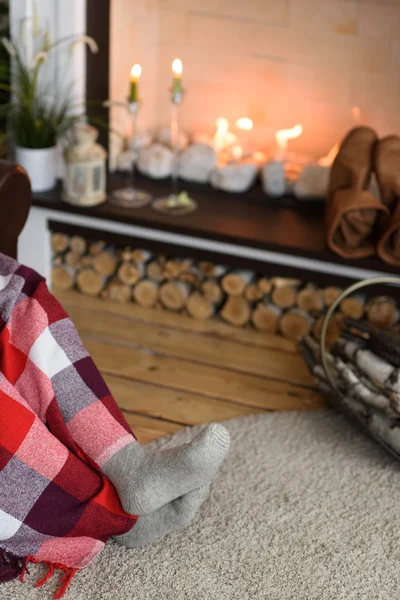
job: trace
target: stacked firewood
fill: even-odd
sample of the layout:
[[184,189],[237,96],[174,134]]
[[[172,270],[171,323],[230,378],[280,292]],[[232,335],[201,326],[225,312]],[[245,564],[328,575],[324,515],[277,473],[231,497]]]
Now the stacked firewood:
[[300,349],[323,395],[337,408],[348,415],[391,452],[400,458],[400,333],[392,329],[379,329],[364,321],[357,322],[353,319],[343,321],[340,339],[326,353],[330,379],[322,365],[320,345],[310,336],[306,336],[300,343]]
[[[56,232],[52,236],[53,261],[52,282],[54,288],[60,290],[77,289],[87,296],[99,296],[105,299],[120,302],[134,302],[144,307],[186,312],[195,319],[207,319],[218,316],[228,323],[239,327],[250,326],[267,333],[280,333],[287,338],[297,340],[313,331],[318,338],[324,313],[342,291],[334,286],[320,289],[313,285],[299,280],[277,277],[269,278],[250,270],[236,270],[210,262],[175,258],[151,253],[146,250],[129,248],[119,249],[108,245],[102,241],[89,241],[80,236],[70,236]],[[338,338],[340,322],[346,317],[357,319],[365,317],[375,325],[391,326],[398,321],[399,314],[395,301],[389,297],[367,298],[363,295],[343,300],[338,313],[328,329],[331,340]]]

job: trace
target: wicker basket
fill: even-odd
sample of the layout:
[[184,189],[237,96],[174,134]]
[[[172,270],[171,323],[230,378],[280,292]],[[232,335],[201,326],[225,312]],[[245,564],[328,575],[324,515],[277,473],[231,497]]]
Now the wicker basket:
[[[354,423],[382,446],[396,458],[400,460],[400,408],[393,409],[390,398],[393,394],[392,390],[371,379],[370,383],[372,389],[378,390],[378,397],[388,397],[389,406],[384,408],[362,403],[359,398],[355,399],[354,395],[357,385],[345,389],[339,385],[340,375],[333,373],[334,365],[334,359],[326,348],[326,341],[328,324],[341,302],[355,292],[370,286],[382,285],[400,286],[400,277],[392,277],[388,276],[365,280],[352,285],[341,294],[330,307],[324,319],[319,346],[308,337],[300,342],[300,349],[312,373],[316,376],[318,387],[331,406],[347,416]],[[397,374],[400,363],[400,334],[386,331],[380,331],[373,327],[364,325],[364,330],[369,329],[373,336],[375,341],[381,338],[385,364]],[[373,354],[368,346],[368,338],[359,338],[364,341],[358,350],[375,357],[380,364],[383,356]],[[360,371],[361,375],[360,386],[364,385],[368,388],[367,374]],[[355,364],[350,367],[356,372],[358,368]],[[388,356],[388,347],[393,354]],[[395,356],[395,360],[391,361],[390,356]]]

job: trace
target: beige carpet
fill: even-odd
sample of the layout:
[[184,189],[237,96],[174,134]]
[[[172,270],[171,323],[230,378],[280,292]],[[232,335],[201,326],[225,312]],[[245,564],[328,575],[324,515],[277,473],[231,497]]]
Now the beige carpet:
[[[310,413],[280,413],[233,420],[227,424],[232,436],[232,450],[196,523],[183,533],[174,535],[154,546],[141,551],[129,551],[110,543],[100,557],[73,581],[66,600],[243,600],[250,599],[287,600],[397,600],[400,590],[400,466],[375,445],[357,432],[340,417],[328,411]],[[51,581],[43,590],[33,590],[33,576],[39,573],[34,567],[24,586],[17,582],[0,587],[0,599],[5,600],[50,599],[55,586]],[[193,436],[194,430],[186,430],[152,445],[160,448],[184,442]]]

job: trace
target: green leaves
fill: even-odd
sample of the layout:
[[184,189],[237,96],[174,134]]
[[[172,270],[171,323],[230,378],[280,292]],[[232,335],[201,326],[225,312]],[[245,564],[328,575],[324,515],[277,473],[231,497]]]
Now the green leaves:
[[26,49],[24,43],[18,44],[18,40],[3,39],[2,43],[11,56],[13,63],[13,82],[10,86],[7,72],[8,64],[2,65],[0,60],[0,92],[7,92],[12,95],[12,100],[0,106],[0,118],[6,114],[10,124],[10,128],[16,144],[22,147],[34,149],[41,149],[55,146],[58,138],[63,136],[82,116],[74,114],[76,110],[71,89],[65,89],[66,73],[58,71],[53,78],[45,77],[44,68],[48,61],[49,56],[56,48],[65,44],[69,46],[71,51],[79,44],[86,44],[93,52],[97,51],[97,46],[94,40],[85,36],[80,37],[74,36],[51,42],[47,30],[43,31],[38,30],[39,50],[29,65],[26,56]]

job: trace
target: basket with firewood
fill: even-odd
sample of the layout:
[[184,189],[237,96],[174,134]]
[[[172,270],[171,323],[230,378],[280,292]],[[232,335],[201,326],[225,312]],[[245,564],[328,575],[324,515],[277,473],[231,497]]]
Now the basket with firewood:
[[331,306],[325,317],[319,343],[309,335],[300,341],[300,350],[310,370],[314,376],[320,391],[331,405],[346,415],[398,459],[400,459],[400,332],[389,329],[380,329],[367,322],[347,319],[342,322],[340,339],[327,349],[326,338],[328,326],[333,315],[342,300],[360,289],[368,286],[385,284],[398,287],[400,283],[400,277],[381,277],[356,283],[341,294]]

